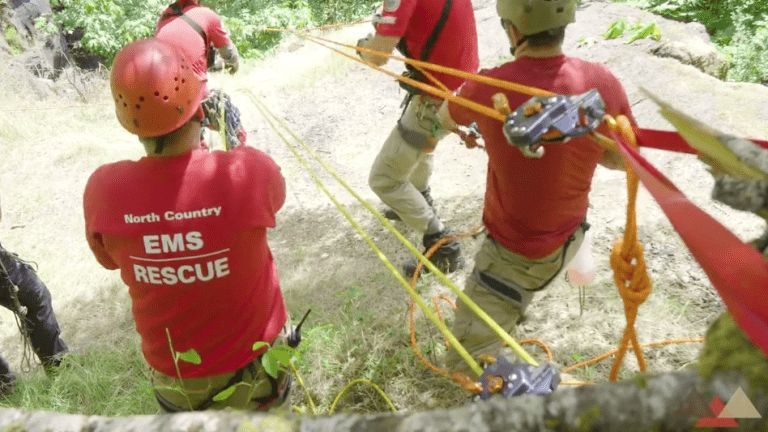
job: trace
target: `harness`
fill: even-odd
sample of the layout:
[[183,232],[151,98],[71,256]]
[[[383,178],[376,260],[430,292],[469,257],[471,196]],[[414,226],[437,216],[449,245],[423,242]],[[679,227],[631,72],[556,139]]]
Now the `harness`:
[[[431,55],[435,45],[445,26],[449,15],[452,8],[453,0],[446,0],[440,16],[425,45],[419,57],[420,61],[428,61]],[[405,65],[407,70],[402,75],[424,83],[429,83],[428,78],[420,71],[409,64]],[[401,38],[397,46],[397,50],[404,56],[410,58],[415,58],[408,50],[405,38]],[[399,85],[411,95],[415,95],[422,94],[422,91],[400,80]]]
[[214,65],[216,56],[216,49],[212,47],[208,40],[207,35],[203,28],[195,21],[187,15],[183,13],[182,7],[177,3],[174,3],[169,6],[170,11],[163,14],[160,20],[161,22],[169,19],[180,18],[184,21],[202,37],[204,43],[207,68],[210,68]]

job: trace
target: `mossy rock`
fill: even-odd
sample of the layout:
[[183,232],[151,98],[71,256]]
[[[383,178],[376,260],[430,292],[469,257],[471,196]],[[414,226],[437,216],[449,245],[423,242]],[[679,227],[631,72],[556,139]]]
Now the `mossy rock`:
[[711,326],[707,332],[705,345],[699,360],[698,368],[702,376],[708,378],[719,372],[736,371],[743,375],[746,381],[750,383],[752,390],[759,391],[768,395],[768,357],[748,339],[729,314],[722,314]]

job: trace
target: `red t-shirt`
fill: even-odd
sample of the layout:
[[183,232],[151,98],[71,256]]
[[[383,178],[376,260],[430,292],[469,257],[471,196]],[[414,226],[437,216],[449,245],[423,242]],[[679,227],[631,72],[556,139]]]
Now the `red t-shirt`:
[[[591,180],[598,162],[603,157],[603,149],[588,138],[575,138],[566,143],[546,146],[546,155],[541,159],[525,158],[518,149],[508,143],[503,134],[501,123],[451,102],[449,111],[455,122],[466,125],[476,120],[484,138],[489,158],[483,220],[491,236],[509,250],[531,258],[540,258],[551,253],[563,244],[586,217]],[[562,55],[543,59],[523,57],[493,69],[480,71],[483,75],[549,90],[557,94],[574,95],[596,88],[605,102],[608,113],[614,115],[625,114],[634,123],[627,97],[622,85],[610,71],[601,65]],[[459,91],[460,96],[491,107],[491,97],[502,90],[472,81],[468,81]],[[504,91],[512,107],[518,107],[531,97],[526,95]]]
[[265,154],[250,147],[240,147],[228,152],[191,151],[176,157],[145,157],[137,161],[123,161],[102,166],[89,179],[84,196],[84,211],[88,243],[99,262],[108,269],[120,269],[123,281],[128,285],[137,330],[141,337],[144,356],[151,367],[169,376],[176,375],[166,334],[169,330],[175,352],[195,349],[203,359],[199,366],[181,361],[179,365],[182,377],[204,377],[237,370],[257,356],[251,349],[255,341],[273,342],[286,321],[286,312],[272,256],[267,243],[267,228],[275,226],[275,215],[285,200],[285,183],[278,166]]
[[[446,0],[385,0],[382,19],[376,26],[377,33],[383,36],[404,38],[409,55],[415,59],[421,59],[422,51],[438,22],[444,7]],[[427,61],[433,63],[474,73],[479,67],[477,36],[474,14],[470,0],[453,0],[451,11]],[[463,79],[435,72],[431,73],[451,90],[456,89],[463,83]]]
[[[182,49],[185,54],[192,60],[193,70],[203,79],[207,79],[207,67],[206,48],[200,34],[184,20],[179,17],[162,18],[173,11],[167,7],[158,23],[156,29],[156,38],[170,43]],[[208,42],[218,49],[232,43],[222,24],[220,17],[210,9],[202,6],[189,5],[182,8],[182,12],[199,25],[207,35]]]

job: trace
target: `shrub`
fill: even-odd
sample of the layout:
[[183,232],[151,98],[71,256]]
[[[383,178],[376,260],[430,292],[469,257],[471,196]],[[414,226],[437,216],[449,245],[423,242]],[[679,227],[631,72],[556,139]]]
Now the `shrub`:
[[[261,31],[266,27],[285,28],[305,28],[317,25],[352,21],[373,11],[373,6],[381,0],[207,0],[204,4],[219,13],[239,50],[245,56],[258,56],[276,45],[283,36],[278,33]],[[57,11],[47,26],[52,32],[59,28],[72,32],[83,32],[83,37],[76,43],[84,50],[110,61],[121,47],[134,40],[152,35],[158,18],[163,9],[169,4],[171,0],[51,0],[52,5]]]

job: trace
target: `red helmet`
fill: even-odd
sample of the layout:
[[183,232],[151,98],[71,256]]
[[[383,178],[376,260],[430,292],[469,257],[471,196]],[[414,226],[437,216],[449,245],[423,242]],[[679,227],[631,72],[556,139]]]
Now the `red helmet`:
[[181,127],[196,114],[203,98],[204,87],[202,81],[193,71],[190,64],[181,52],[166,42],[153,38],[132,42],[120,51],[113,62],[111,76],[111,89],[116,105],[116,114],[122,126],[130,132],[141,137],[153,137],[165,135]]

